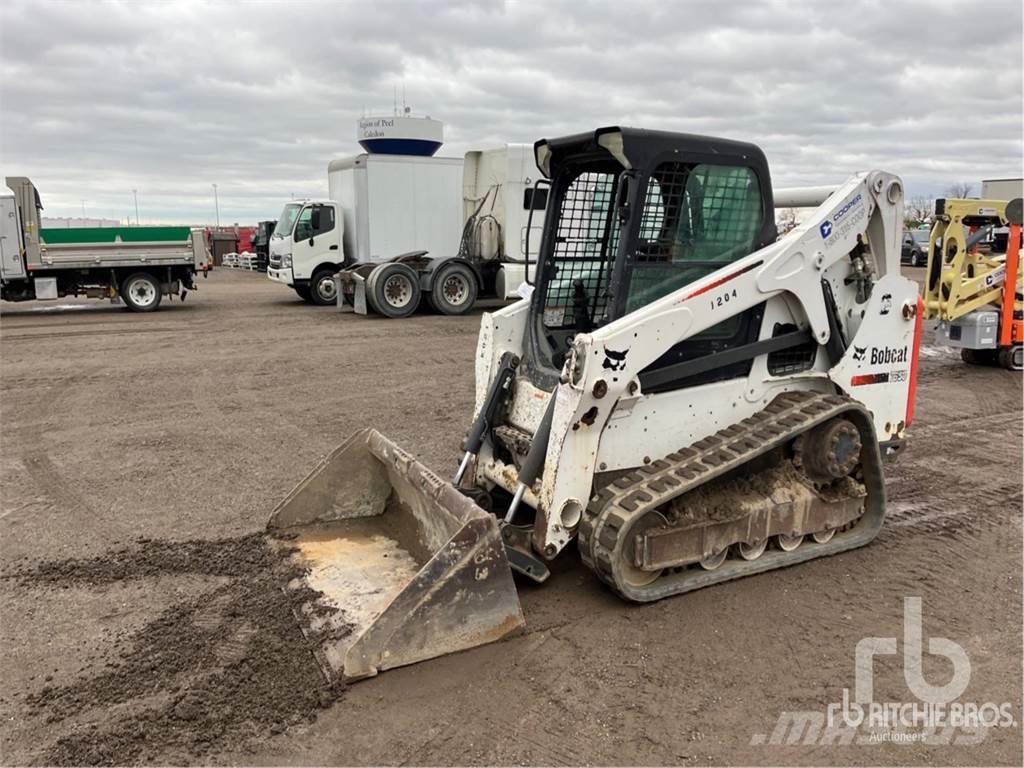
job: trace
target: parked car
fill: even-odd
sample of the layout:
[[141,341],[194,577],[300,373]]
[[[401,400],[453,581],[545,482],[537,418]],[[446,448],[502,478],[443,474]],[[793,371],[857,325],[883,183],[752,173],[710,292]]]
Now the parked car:
[[927,261],[927,252],[930,231],[926,229],[918,229],[920,230],[905,231],[903,235],[901,254],[901,261],[916,267],[925,265]]

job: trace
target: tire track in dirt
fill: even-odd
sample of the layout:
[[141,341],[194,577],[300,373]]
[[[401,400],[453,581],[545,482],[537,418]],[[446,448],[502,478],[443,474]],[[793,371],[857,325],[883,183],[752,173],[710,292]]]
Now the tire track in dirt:
[[987,410],[979,413],[960,413],[949,416],[940,423],[935,423],[920,425],[915,424],[911,427],[910,434],[913,442],[938,432],[947,432],[957,430],[962,426],[966,426],[976,432],[1004,428],[1011,415],[1004,412],[993,413]]
[[92,379],[102,366],[92,365],[77,371],[58,383],[49,378],[51,383],[38,402],[34,403],[34,410],[45,420],[42,425],[31,421],[21,425],[15,430],[19,438],[25,443],[20,452],[19,459],[37,490],[50,500],[52,509],[56,511],[79,508],[92,515],[93,509],[65,478],[65,474],[52,459],[51,452],[44,444],[49,431],[45,428],[50,420],[58,419],[63,411],[62,403],[76,393],[77,386]]
[[187,333],[191,334],[197,332],[193,326],[165,326],[151,328],[143,327],[131,328],[120,330],[102,329],[36,333],[12,333],[8,331],[4,333],[4,341],[19,341],[60,338],[95,336],[118,336],[129,335],[133,336],[146,333],[169,333],[182,334]]
[[[199,422],[220,432],[222,437],[236,444],[240,450],[252,449],[250,432],[242,428],[242,420],[232,411],[244,413],[254,410],[260,414],[261,426],[265,424],[283,429],[295,434],[300,444],[309,442],[312,432],[291,416],[290,410],[285,413],[273,407],[272,392],[267,391],[263,400],[257,396],[253,397],[245,390],[217,391],[213,376],[208,367],[203,367],[197,375],[190,377],[192,393],[191,400],[198,415]],[[262,358],[248,378],[261,380],[275,363],[272,359]]]
[[63,474],[56,466],[46,451],[37,451],[22,455],[22,462],[28,475],[37,488],[48,496],[53,503],[55,510],[80,508],[91,514],[92,510],[90,506],[64,479]]

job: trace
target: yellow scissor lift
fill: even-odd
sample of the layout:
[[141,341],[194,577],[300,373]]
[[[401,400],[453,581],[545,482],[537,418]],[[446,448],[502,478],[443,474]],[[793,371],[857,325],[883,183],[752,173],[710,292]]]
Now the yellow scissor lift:
[[[1018,198],[1012,201],[941,199],[936,201],[936,221],[930,233],[924,295],[925,319],[938,319],[937,340],[947,345],[960,348],[963,361],[974,364],[999,365],[1011,370],[1021,370],[1024,366],[1024,275],[1020,259],[1022,201]],[[979,253],[978,245],[994,228],[1009,226],[1006,254]]]

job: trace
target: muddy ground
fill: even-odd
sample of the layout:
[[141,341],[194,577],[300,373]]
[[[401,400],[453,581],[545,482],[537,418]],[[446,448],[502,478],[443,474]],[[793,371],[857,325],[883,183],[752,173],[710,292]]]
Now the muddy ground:
[[[5,764],[156,763],[351,764],[1022,764],[1020,726],[935,736],[931,742],[844,744],[775,729],[783,712],[823,712],[854,684],[854,649],[864,637],[902,637],[904,597],[922,597],[924,637],[946,637],[962,646],[972,666],[962,701],[1008,703],[1021,720],[1021,375],[967,366],[930,342],[923,352],[917,413],[908,450],[889,466],[889,520],[874,545],[860,550],[646,606],[627,605],[602,588],[571,553],[560,561],[546,587],[521,589],[528,630],[508,641],[387,673],[344,689],[326,686],[272,576],[276,560],[259,534],[271,508],[322,456],[358,427],[373,425],[439,470],[453,468],[472,405],[472,362],[479,315],[396,322],[352,317],[309,306],[260,276],[219,270],[186,302],[143,317],[100,302],[2,305],[0,319],[0,451],[2,576],[0,580],[0,757]],[[874,662],[875,701],[912,701],[898,655]],[[950,680],[950,663],[926,655],[923,672],[934,686]]]

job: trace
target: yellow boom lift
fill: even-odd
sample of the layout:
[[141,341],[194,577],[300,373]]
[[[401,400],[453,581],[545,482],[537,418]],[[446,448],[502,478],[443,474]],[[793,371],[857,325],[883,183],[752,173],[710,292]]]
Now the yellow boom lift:
[[[924,297],[925,319],[938,319],[937,340],[949,346],[960,348],[963,361],[972,364],[998,365],[1011,370],[1021,370],[1024,366],[1024,275],[1020,260],[1022,199],[1009,201],[954,199],[936,200],[936,221],[930,233]],[[980,253],[978,246],[995,228],[1009,226],[1006,254]]]

